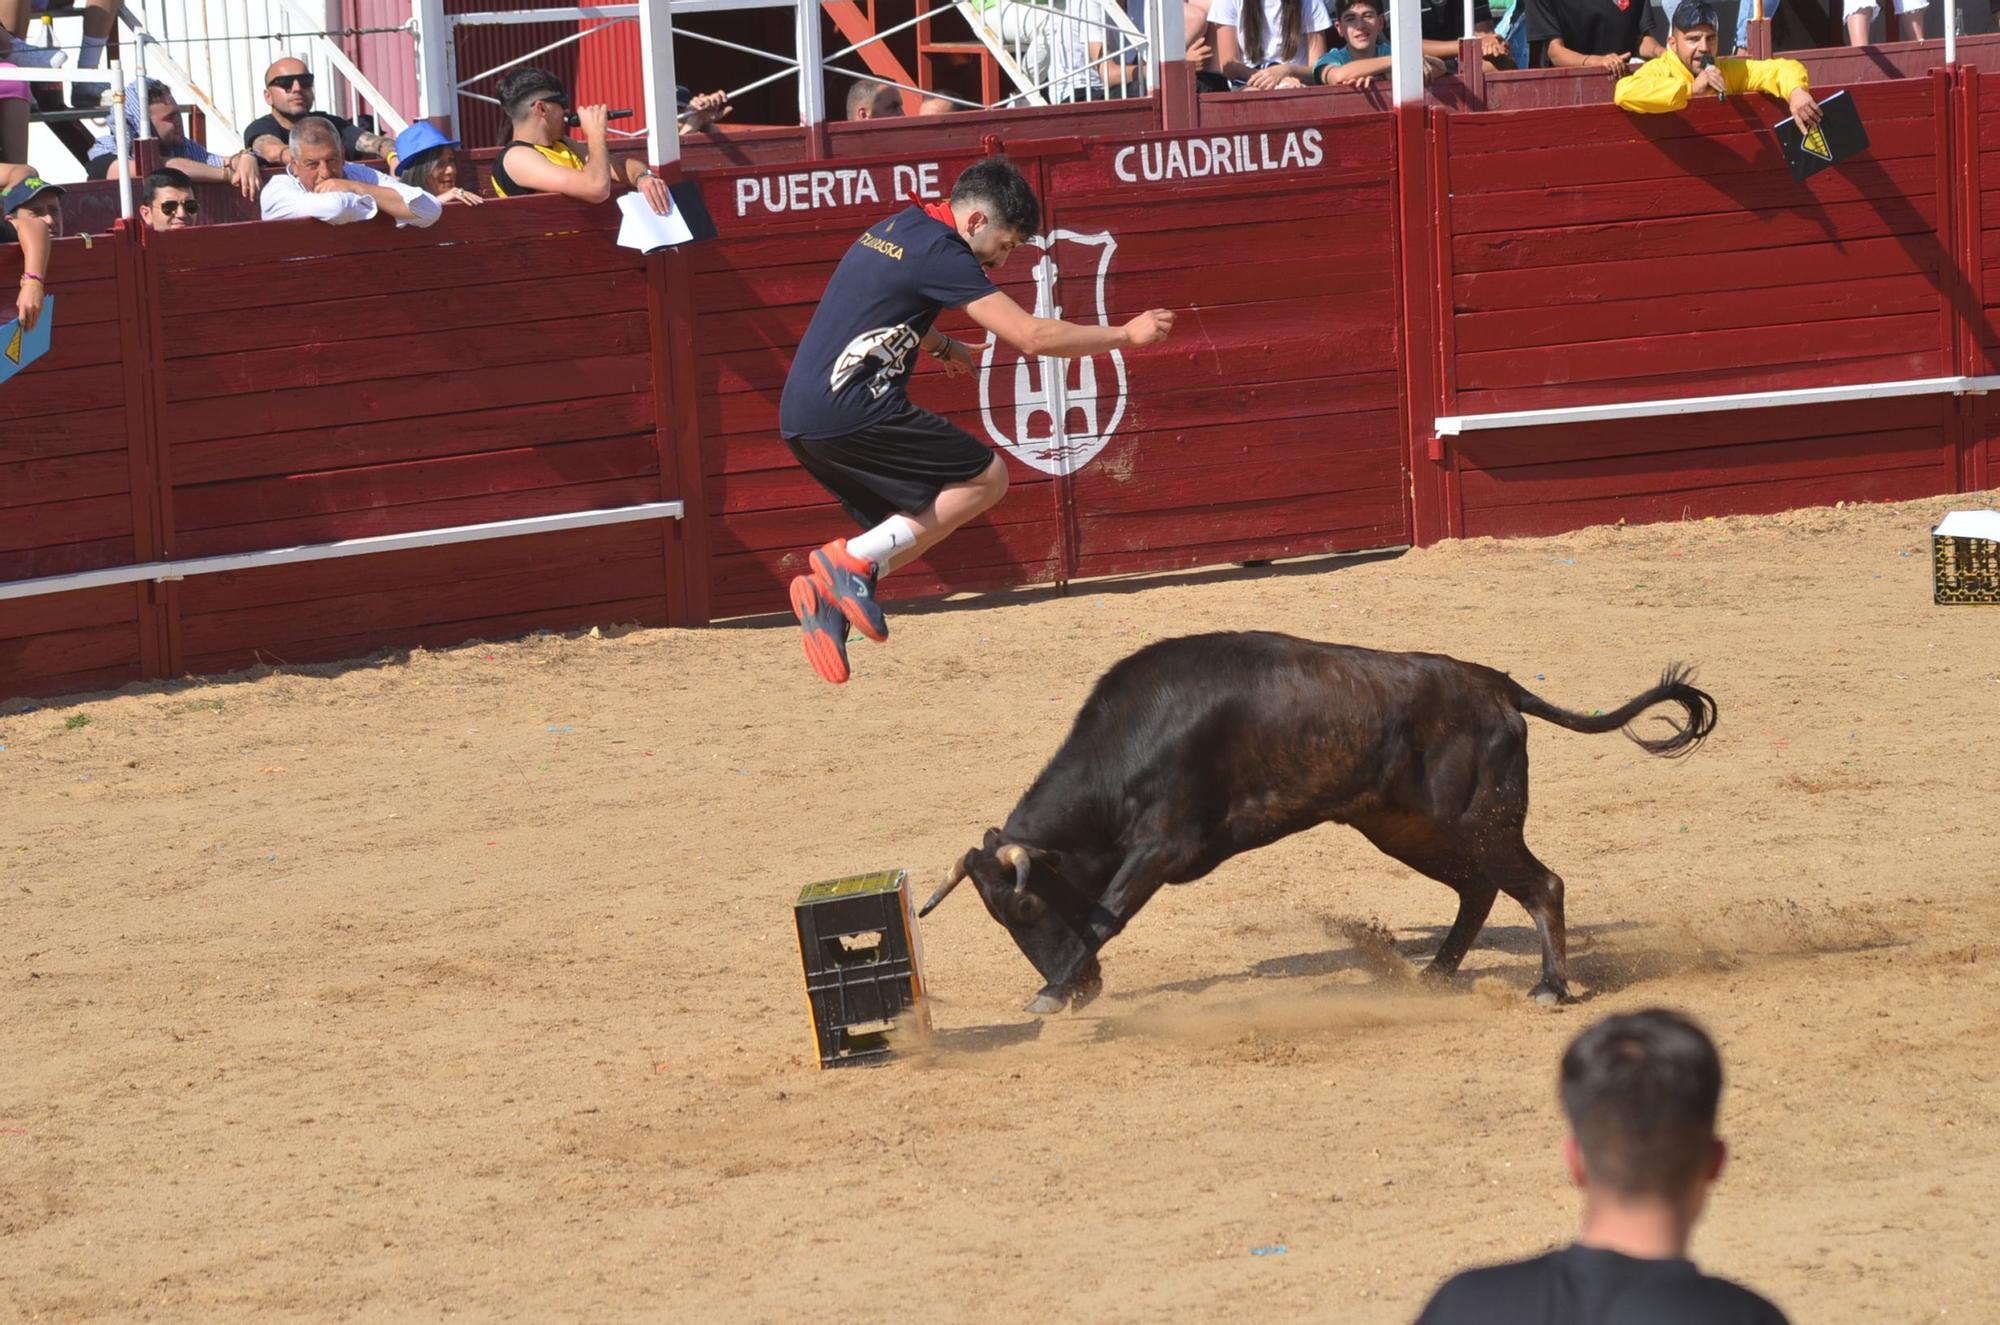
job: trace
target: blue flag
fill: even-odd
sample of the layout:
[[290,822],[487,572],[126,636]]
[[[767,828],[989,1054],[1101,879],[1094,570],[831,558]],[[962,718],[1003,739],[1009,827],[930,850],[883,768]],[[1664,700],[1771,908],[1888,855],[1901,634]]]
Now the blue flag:
[[4,384],[23,368],[40,358],[50,348],[52,327],[57,297],[50,295],[45,298],[40,317],[33,331],[24,331],[17,318],[0,325],[0,386]]

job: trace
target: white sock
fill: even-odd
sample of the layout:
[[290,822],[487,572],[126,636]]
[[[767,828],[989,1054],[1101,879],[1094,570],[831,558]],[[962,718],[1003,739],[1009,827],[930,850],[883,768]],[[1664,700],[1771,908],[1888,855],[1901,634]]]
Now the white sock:
[[917,540],[918,529],[914,522],[904,516],[896,515],[858,536],[847,540],[848,551],[855,556],[874,563],[878,579],[888,573],[890,557],[913,546]]
[[108,38],[100,37],[92,37],[86,35],[82,39],[78,63],[79,68],[98,68],[108,43]]

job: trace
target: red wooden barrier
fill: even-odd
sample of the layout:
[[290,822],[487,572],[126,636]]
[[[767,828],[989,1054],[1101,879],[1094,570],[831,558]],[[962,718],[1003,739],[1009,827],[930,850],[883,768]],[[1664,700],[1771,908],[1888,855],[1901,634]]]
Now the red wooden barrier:
[[[640,255],[614,245],[607,210],[547,198],[449,210],[449,248],[421,231],[297,222],[206,228],[148,238],[154,332],[162,348],[153,391],[163,455],[166,556],[184,558],[638,503],[677,495],[678,469],[661,463],[650,286]],[[358,559],[193,577],[171,588],[173,665],[208,672],[270,657],[290,661],[350,656],[385,643],[440,643],[541,625],[668,619],[668,579],[681,575],[657,528],[642,523]]]
[[[1639,117],[1592,108],[1442,116],[1439,134],[1452,192],[1445,213],[1451,310],[1442,415],[1951,376],[1960,371],[1949,81],[1941,75],[1852,89],[1871,134],[1869,154],[1797,185],[1764,125],[1773,108],[1759,98],[1695,105],[1681,115]],[[1550,532],[1607,519],[1659,519],[1730,511],[1771,510],[1837,496],[1885,499],[1948,490],[1961,480],[1949,396],[1472,433],[1452,440],[1453,493],[1446,527],[1461,534]]]
[[[122,234],[109,239],[57,241],[50,265],[54,305],[50,351],[0,389],[6,415],[0,426],[0,583],[116,566],[152,556],[157,548],[142,397],[124,365],[137,359],[137,325],[121,321],[121,287],[131,288],[133,247]],[[114,686],[147,673],[159,664],[157,626],[144,589],[125,584],[0,603],[0,693],[16,693],[27,686],[52,691]],[[4,316],[12,320],[11,295],[22,271],[18,248],[0,246],[0,287],[11,294]]]
[[[732,129],[687,151],[723,237],[644,260],[612,244],[612,211],[535,198],[449,211],[433,232],[300,222],[63,241],[56,259],[56,350],[0,390],[0,580],[672,498],[688,518],[0,601],[0,694],[48,693],[271,659],[291,662],[611,620],[691,622],[777,607],[802,552],[846,524],[776,438],[776,399],[798,338],[852,235],[908,198],[937,198],[992,134],[1032,173],[1045,199],[1047,246],[1019,251],[1003,282],[1023,303],[1111,321],[1156,304],[1183,309],[1179,335],[1164,347],[1069,368],[1068,460],[1051,458],[1050,380],[1002,349],[965,381],[922,374],[916,393],[1007,453],[1017,486],[1003,507],[885,587],[905,595],[1420,541],[1965,489],[2000,479],[2000,406],[1943,395],[1432,436],[1438,416],[2000,370],[2000,109],[1976,66],[2000,62],[2000,43],[1968,42],[1965,70],[1857,86],[1872,152],[1799,187],[1782,167],[1766,129],[1778,110],[1757,98],[1642,119],[1593,105],[1499,113],[1379,106],[1379,94],[1327,89],[1199,98],[1202,130],[1159,133],[1160,103],[1128,102],[821,129]],[[1444,89],[1458,105],[1608,96],[1609,80],[1527,74]],[[1883,57],[1915,68],[1933,55],[1911,47]],[[0,250],[0,289],[18,259]]]

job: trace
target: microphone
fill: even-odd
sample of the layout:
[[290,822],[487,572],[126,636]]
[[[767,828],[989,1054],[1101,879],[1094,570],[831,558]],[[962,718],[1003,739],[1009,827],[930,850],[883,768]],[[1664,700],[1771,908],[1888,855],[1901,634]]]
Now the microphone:
[[[613,121],[632,118],[635,114],[634,110],[629,109],[609,110],[606,115],[607,121]],[[579,127],[581,122],[578,113],[571,112],[565,115],[565,124],[569,127]]]
[[[1714,65],[1713,57],[1704,52],[1695,54],[1694,61],[1694,71],[1697,75]],[[1719,100],[1726,97],[1726,91],[1718,91],[1716,95]]]

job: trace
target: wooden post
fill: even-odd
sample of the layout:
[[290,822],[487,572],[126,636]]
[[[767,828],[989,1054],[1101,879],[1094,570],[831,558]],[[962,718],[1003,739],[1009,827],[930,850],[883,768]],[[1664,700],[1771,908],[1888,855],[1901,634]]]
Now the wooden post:
[[645,258],[661,500],[681,500],[684,514],[680,520],[661,522],[669,625],[705,625],[710,618],[710,566],[694,328],[691,257],[682,249],[667,249]]
[[680,150],[676,71],[674,58],[672,14],[667,0],[640,0],[640,34],[643,90],[646,106],[648,138],[648,164],[668,179],[678,178],[668,168],[679,166]]
[[1767,17],[1753,18],[1748,27],[1748,48],[1751,58],[1762,59],[1772,58],[1772,31],[1773,21]]
[[[1959,325],[1959,362],[1954,371],[1967,375],[1983,375],[1993,371],[1993,357],[1985,344],[1988,322],[1985,312],[1984,275],[1985,232],[1982,201],[1983,175],[1980,133],[1981,82],[1978,67],[1969,65],[1956,69],[1952,141],[1959,209],[1959,242],[1953,264],[1961,275],[1955,290],[1962,301]],[[1995,413],[1991,396],[1959,397],[1958,477],[1961,491],[1984,491],[1994,480],[1988,456],[1993,443]]]
[[[1395,106],[1397,134],[1397,292],[1402,324],[1401,365],[1405,470],[1409,483],[1409,524],[1412,543],[1420,547],[1450,536],[1454,522],[1449,506],[1446,456],[1433,427],[1442,403],[1438,382],[1438,268],[1430,236],[1448,201],[1434,186],[1426,108],[1420,99]],[[1435,109],[1430,116],[1449,114]]]
[[[143,562],[163,559],[163,495],[158,461],[159,432],[148,382],[153,339],[143,227],[134,221],[120,219],[109,236],[116,255],[116,289],[119,302],[119,366],[128,444],[128,467],[134,561]],[[141,674],[147,680],[170,675],[168,610],[159,589],[168,587],[139,582],[131,586],[135,599]]]

